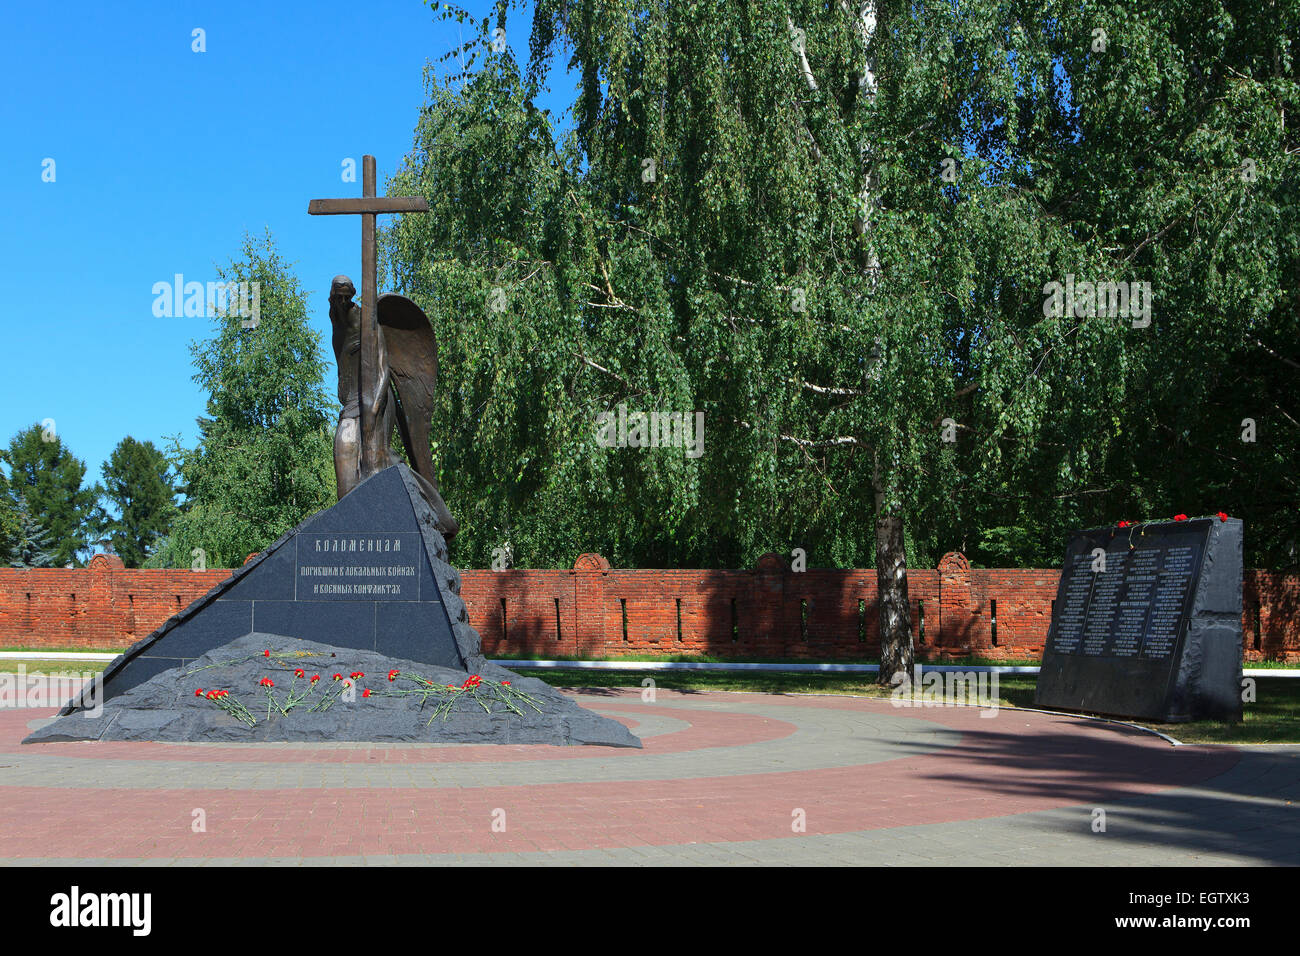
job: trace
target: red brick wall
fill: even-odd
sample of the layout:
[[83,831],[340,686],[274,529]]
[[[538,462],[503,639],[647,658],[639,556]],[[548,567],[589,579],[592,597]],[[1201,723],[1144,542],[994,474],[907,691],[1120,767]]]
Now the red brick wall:
[[160,624],[229,576],[229,570],[125,570],[117,557],[95,556],[87,569],[0,569],[0,647],[122,648],[150,634]]
[[[775,555],[764,556],[753,570],[614,570],[601,555],[580,555],[572,570],[464,571],[462,593],[487,655],[617,657],[630,654],[693,655],[828,660],[870,657],[878,653],[874,570],[790,570],[788,561]],[[100,555],[81,570],[0,570],[0,647],[122,648],[145,636],[166,619],[223,580],[229,571],[125,570],[115,558]],[[963,555],[950,552],[936,569],[908,572],[917,655],[929,659],[974,655],[995,659],[1036,659],[1042,652],[1059,572],[1033,569],[971,569]],[[1250,569],[1244,574],[1244,659],[1300,661],[1300,576]]]

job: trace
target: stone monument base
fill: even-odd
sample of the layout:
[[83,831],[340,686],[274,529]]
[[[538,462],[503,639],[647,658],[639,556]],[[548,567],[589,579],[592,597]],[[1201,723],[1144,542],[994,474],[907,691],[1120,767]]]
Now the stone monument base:
[[[183,666],[168,669],[108,700],[100,708],[63,715],[25,738],[24,743],[86,740],[238,743],[259,742],[392,742],[641,746],[640,741],[620,722],[587,711],[542,681],[521,676],[487,661],[475,673],[484,683],[479,690],[453,690],[472,676],[468,672],[364,651],[269,634],[252,633],[210,651]],[[206,696],[209,691],[222,691],[245,707],[255,724],[240,719]],[[294,693],[307,696],[284,714],[280,709]],[[436,687],[413,693],[422,686],[417,675]]]

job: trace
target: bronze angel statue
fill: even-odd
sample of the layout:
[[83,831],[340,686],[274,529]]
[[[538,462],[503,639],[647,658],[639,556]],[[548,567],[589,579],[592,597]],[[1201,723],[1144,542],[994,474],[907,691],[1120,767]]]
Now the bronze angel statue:
[[438,363],[436,338],[427,316],[412,300],[392,292],[377,297],[377,326],[373,327],[373,358],[362,352],[362,308],[353,301],[357,289],[348,277],[340,274],[331,283],[329,313],[333,331],[333,347],[339,371],[339,398],[343,406],[335,436],[334,453],[338,496],[340,500],[367,476],[401,461],[390,446],[395,425],[419,486],[435,513],[440,532],[450,541],[459,528],[441,497],[432,464],[429,434]]

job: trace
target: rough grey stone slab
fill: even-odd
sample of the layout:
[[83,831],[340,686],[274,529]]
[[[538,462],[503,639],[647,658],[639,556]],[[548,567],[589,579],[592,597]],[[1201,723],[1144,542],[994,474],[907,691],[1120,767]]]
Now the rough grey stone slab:
[[[504,682],[536,699],[541,712],[521,703],[522,716],[506,711],[500,701],[491,701],[489,714],[468,695],[460,698],[446,718],[432,718],[433,701],[420,710],[419,698],[388,696],[394,689],[414,686],[401,680],[388,682],[389,670],[419,675],[439,684],[462,684],[471,672],[390,657],[383,654],[255,631],[212,650],[186,665],[169,669],[104,702],[101,715],[89,718],[78,712],[65,715],[30,734],[24,743],[84,740],[141,740],[175,742],[307,742],[342,741],[639,746],[641,742],[620,722],[587,711],[544,682],[487,662],[473,673],[491,681]],[[276,699],[282,702],[291,685],[300,691],[312,674],[320,674],[326,690],[334,693],[333,673],[347,675],[361,670],[355,702],[339,700],[328,709],[310,714],[306,703],[283,715],[273,708],[268,720],[266,692],[258,685],[261,678],[273,679]],[[194,691],[224,689],[250,709],[258,721],[251,728]],[[293,670],[302,667],[307,677],[294,681]],[[301,656],[267,658],[263,651]],[[374,695],[366,699],[360,692],[368,687]]]

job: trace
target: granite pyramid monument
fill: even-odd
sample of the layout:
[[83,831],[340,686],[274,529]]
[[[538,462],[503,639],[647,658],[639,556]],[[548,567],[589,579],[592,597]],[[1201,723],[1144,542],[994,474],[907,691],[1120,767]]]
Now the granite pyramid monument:
[[[447,549],[433,510],[411,470],[400,462],[366,479],[332,507],[306,520],[108,665],[99,691],[90,686],[63,708],[58,719],[32,734],[25,742],[130,739],[178,741],[351,740],[502,743],[598,744],[637,747],[641,744],[621,723],[589,712],[540,681],[522,676],[486,661],[460,595],[460,574],[446,562]],[[248,728],[210,706],[195,690],[216,680],[255,693],[260,676],[288,677],[284,660],[261,656],[263,648],[303,656],[289,660],[317,669],[419,672],[443,686],[476,676],[529,694],[541,708],[489,713],[468,702],[441,721],[384,697],[363,707],[339,706],[324,714],[268,714],[268,719]]]

